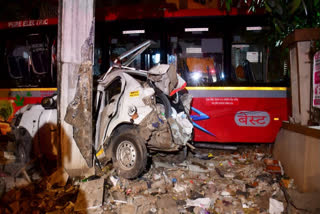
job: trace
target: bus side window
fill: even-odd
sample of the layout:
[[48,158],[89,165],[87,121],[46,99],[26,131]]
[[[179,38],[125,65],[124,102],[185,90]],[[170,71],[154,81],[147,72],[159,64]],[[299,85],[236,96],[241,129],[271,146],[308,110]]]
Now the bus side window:
[[7,59],[8,69],[10,77],[14,79],[19,79],[23,78],[22,73],[20,66],[19,59],[17,59],[17,57],[12,56],[8,56]]

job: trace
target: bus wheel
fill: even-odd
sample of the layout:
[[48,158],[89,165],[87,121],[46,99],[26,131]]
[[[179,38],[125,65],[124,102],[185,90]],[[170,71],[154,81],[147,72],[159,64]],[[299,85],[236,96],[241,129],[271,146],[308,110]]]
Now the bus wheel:
[[113,136],[111,141],[112,145],[112,160],[115,168],[116,168],[118,175],[127,179],[131,179],[135,178],[141,174],[145,168],[147,163],[147,151],[145,141],[139,136],[137,131],[132,127],[128,126],[124,126],[119,128]]

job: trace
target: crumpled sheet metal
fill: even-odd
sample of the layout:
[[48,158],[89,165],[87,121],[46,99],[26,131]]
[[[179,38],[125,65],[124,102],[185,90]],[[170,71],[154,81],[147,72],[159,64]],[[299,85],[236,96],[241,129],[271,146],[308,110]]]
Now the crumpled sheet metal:
[[160,64],[152,68],[148,71],[148,78],[155,82],[155,85],[162,91],[167,95],[169,96],[170,94],[175,88],[178,84],[178,77],[176,72],[176,68],[172,64],[170,65],[164,64]]
[[191,108],[192,97],[193,96],[187,93],[186,93],[184,94],[180,97],[180,99],[184,107],[185,111],[185,112],[189,113]]
[[163,116],[162,119],[163,123],[160,122],[157,113],[155,109],[153,112],[152,112],[141,122],[139,130],[139,135],[145,139],[147,142],[148,140],[148,145],[152,148],[156,148],[166,150],[173,150],[171,151],[177,150],[177,146],[171,142],[173,142],[173,141],[170,130],[170,128],[167,122],[165,122],[165,118]]
[[78,76],[78,81],[77,86],[76,93],[72,102],[68,105],[66,114],[64,120],[68,123],[73,126],[73,136],[76,143],[82,155],[86,161],[89,167],[92,167],[92,97],[90,94],[92,90],[92,65],[91,61],[87,61],[82,63],[79,69]]
[[186,143],[190,140],[192,135],[193,127],[192,123],[185,117],[187,117],[185,113],[183,112],[178,113],[175,118],[169,118],[168,121],[170,125],[172,135],[175,143],[179,145],[186,145]]

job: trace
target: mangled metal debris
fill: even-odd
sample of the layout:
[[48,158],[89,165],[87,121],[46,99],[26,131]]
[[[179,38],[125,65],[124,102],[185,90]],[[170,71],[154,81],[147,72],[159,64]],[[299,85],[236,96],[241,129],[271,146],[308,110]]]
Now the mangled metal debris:
[[[64,120],[73,126],[73,136],[80,151],[89,166],[93,165],[93,157],[101,167],[112,160],[119,175],[128,178],[134,178],[140,175],[146,166],[148,152],[176,152],[184,149],[188,146],[195,149],[190,143],[193,133],[193,127],[189,114],[192,97],[184,90],[186,83],[177,73],[174,66],[161,64],[154,67],[147,71],[139,70],[127,66],[150,45],[152,41],[147,41],[119,56],[112,67],[99,79],[94,107],[95,112],[92,119],[91,95],[92,69],[91,61],[85,58],[79,69],[76,94],[73,100],[69,105]],[[40,115],[45,115],[44,121],[57,125],[56,96],[50,99],[48,107],[38,105],[28,106],[22,109],[15,119],[24,118],[32,114],[28,121],[40,121]],[[33,130],[27,128],[27,133],[34,135],[40,127]],[[94,133],[94,145],[91,144],[92,140],[91,133]],[[90,125],[91,121],[95,122],[93,131]],[[14,129],[20,129],[19,123]],[[30,123],[28,127],[35,125]]]
[[133,59],[151,44],[151,41],[147,41],[118,57],[115,63],[99,81],[95,103],[95,110],[97,113],[95,135],[95,148],[98,158],[102,163],[112,159],[115,167],[119,175],[126,178],[135,178],[146,168],[147,151],[178,151],[184,148],[191,139],[193,131],[193,126],[190,120],[189,114],[191,99],[191,95],[185,94],[182,96],[178,93],[186,87],[186,83],[177,73],[174,66],[161,64],[154,67],[148,71],[136,70],[135,68],[127,67]]

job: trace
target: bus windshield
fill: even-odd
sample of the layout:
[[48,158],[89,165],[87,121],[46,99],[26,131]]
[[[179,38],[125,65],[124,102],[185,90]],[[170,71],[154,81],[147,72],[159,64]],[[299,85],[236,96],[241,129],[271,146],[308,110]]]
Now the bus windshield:
[[205,86],[218,84],[225,81],[224,66],[224,59],[223,36],[216,33],[208,33],[209,28],[185,28],[183,33],[170,36],[170,47],[168,55],[168,64],[175,64],[178,72],[185,80],[189,86]]
[[249,22],[239,22],[233,17],[222,21],[213,19],[206,22],[189,24],[188,22],[181,23],[169,31],[168,63],[175,65],[180,75],[185,79],[189,86],[217,86],[221,85],[240,86],[258,86],[287,85],[288,81],[288,74],[284,66],[285,61],[280,59],[280,52],[277,48],[273,48],[268,40],[269,28],[265,26],[257,26]]

